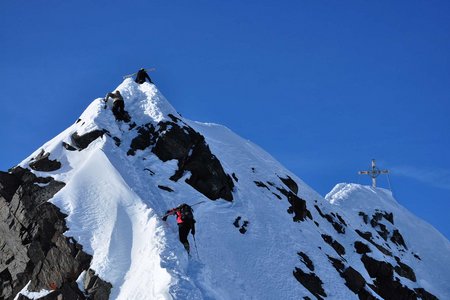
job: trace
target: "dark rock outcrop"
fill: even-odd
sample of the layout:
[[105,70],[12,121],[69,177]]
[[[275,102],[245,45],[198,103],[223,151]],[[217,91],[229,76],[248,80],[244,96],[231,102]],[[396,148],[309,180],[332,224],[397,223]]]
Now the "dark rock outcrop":
[[[401,284],[399,280],[394,278],[394,267],[390,263],[376,260],[364,254],[361,259],[366,269],[371,277],[374,278],[374,285],[370,285],[373,290],[384,299],[416,299],[421,296],[414,290],[409,289],[409,288]],[[435,296],[424,290],[423,291],[430,295],[434,297]]]
[[330,214],[323,213],[320,208],[316,205],[314,205],[314,206],[322,218],[326,219],[333,227],[338,233],[344,234],[345,232],[345,230],[346,224],[341,223],[341,222],[338,218],[338,221],[336,221],[337,217],[335,217]]
[[89,299],[96,300],[108,300],[112,286],[111,284],[103,280],[97,276],[93,270],[89,269],[85,274],[84,283],[84,288],[87,294],[90,296]]
[[324,241],[328,244],[341,256],[345,255],[345,249],[340,243],[335,240],[330,236],[325,234],[322,234],[322,237]]
[[283,188],[277,187],[277,190],[283,194],[291,205],[288,209],[287,212],[290,214],[294,214],[293,219],[294,222],[298,222],[303,221],[307,218],[312,219],[312,216],[310,212],[307,208],[306,201],[302,199],[292,192],[287,190]]
[[285,178],[278,176],[283,183],[295,194],[297,195],[298,193],[298,186],[296,182],[288,175],[287,176],[286,174],[287,178]]
[[137,128],[138,135],[133,139],[130,145],[130,149],[128,150],[127,155],[135,155],[136,151],[139,150],[143,150],[149,147],[155,143],[156,138],[155,129],[152,124],[149,123],[144,125]]
[[298,252],[297,254],[300,256],[301,260],[310,271],[314,271],[314,265],[311,259],[303,252]]
[[104,130],[97,129],[79,136],[77,132],[73,133],[71,136],[72,144],[80,150],[82,150],[88,147],[90,143],[97,139],[98,138],[103,136],[106,132],[105,130]]
[[414,271],[411,267],[406,264],[402,262],[401,262],[400,258],[396,257],[395,258],[396,260],[398,265],[394,267],[395,272],[399,275],[410,280],[414,282],[416,282],[416,276]]
[[152,150],[163,162],[174,159],[178,160],[178,169],[170,179],[177,182],[188,170],[192,175],[185,181],[190,185],[210,199],[215,200],[221,198],[229,201],[233,201],[232,191],[234,187],[233,181],[230,176],[225,173],[220,162],[211,152],[203,136],[188,126],[181,126],[176,123],[168,122],[160,122],[155,144]]
[[294,277],[307,289],[318,299],[324,299],[321,297],[327,297],[327,295],[324,290],[322,286],[323,282],[321,280],[315,273],[306,273],[299,268],[295,268],[293,272]]
[[50,177],[40,179],[28,170],[18,167],[8,173],[0,172],[0,276],[1,280],[0,299],[11,299],[30,281],[29,290],[38,291],[42,289],[56,290],[49,297],[58,293],[65,295],[63,299],[86,299],[84,298],[72,298],[68,295],[82,295],[75,282],[82,271],[88,269],[92,257],[84,252],[81,245],[71,238],[67,238],[63,234],[67,229],[65,222],[65,215],[61,213],[57,207],[47,201],[63,187],[64,183],[55,181]]
[[169,187],[161,185],[158,185],[158,189],[159,188],[168,192],[174,192],[172,191],[174,190]]
[[390,256],[392,256],[392,253],[388,250],[380,245],[374,242],[372,238],[372,234],[369,232],[363,232],[357,229],[354,231],[360,236],[369,242],[373,245],[380,251],[384,254]]
[[354,246],[355,249],[358,254],[363,254],[370,253],[371,251],[368,245],[365,244],[359,241],[355,241]]
[[395,229],[390,239],[392,242],[399,246],[401,246],[405,249],[408,249],[403,238],[403,237],[397,229]]
[[61,169],[61,164],[59,161],[55,160],[50,160],[49,157],[50,153],[44,153],[46,152],[42,149],[40,153],[34,158],[32,160],[29,164],[30,168],[37,171],[48,172],[54,171],[59,169],[60,167]]
[[366,282],[362,275],[358,272],[352,267],[348,267],[342,272],[341,276],[345,279],[345,283],[349,289],[355,293],[355,294],[359,294],[364,288],[366,284]]

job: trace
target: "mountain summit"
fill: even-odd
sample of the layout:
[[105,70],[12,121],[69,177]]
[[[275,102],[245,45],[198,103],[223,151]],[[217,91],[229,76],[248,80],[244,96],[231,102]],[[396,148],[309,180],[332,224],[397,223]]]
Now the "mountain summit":
[[[129,78],[117,87],[123,97],[130,122],[116,121],[111,111],[100,98],[94,100],[74,124],[38,149],[9,172],[0,172],[0,299],[389,299],[450,299],[450,281],[447,271],[450,266],[450,242],[431,226],[413,215],[397,203],[388,190],[352,184],[339,184],[324,198],[289,171],[259,147],[220,125],[187,120],[178,113],[152,83],[137,84]],[[190,257],[178,239],[178,229],[174,218],[164,222],[161,218],[167,210],[183,203],[193,205],[197,231],[194,239],[190,235],[191,251]]]

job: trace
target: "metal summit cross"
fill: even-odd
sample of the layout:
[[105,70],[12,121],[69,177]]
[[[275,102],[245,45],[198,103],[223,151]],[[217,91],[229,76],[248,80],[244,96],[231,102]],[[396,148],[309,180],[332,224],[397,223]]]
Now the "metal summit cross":
[[372,179],[372,187],[376,188],[376,178],[381,174],[387,174],[390,172],[387,170],[380,170],[380,169],[376,167],[375,159],[372,159],[372,168],[371,170],[363,171],[359,171],[358,174],[361,175],[369,175]]

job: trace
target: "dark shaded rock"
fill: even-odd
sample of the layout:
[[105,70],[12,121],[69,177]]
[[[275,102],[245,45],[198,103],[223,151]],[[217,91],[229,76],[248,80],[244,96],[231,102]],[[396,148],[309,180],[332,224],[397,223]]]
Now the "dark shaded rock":
[[297,253],[301,258],[301,260],[310,271],[314,271],[314,265],[310,258],[303,252],[299,252]]
[[413,290],[419,295],[419,297],[423,300],[438,300],[438,298],[432,294],[426,291],[425,289],[421,288],[417,288]]
[[40,153],[34,158],[33,157],[32,162],[29,163],[30,168],[37,171],[48,172],[54,171],[59,169],[60,167],[61,169],[61,164],[59,161],[55,160],[51,160],[48,158],[50,154],[51,153],[44,153],[46,152],[42,149]]
[[412,268],[406,264],[402,263],[400,259],[401,258],[395,257],[396,260],[398,265],[394,267],[395,272],[399,275],[410,280],[414,282],[416,282],[416,276]]
[[327,256],[329,260],[332,264],[333,266],[338,272],[340,275],[344,270],[345,266],[342,260],[343,259],[338,259],[327,255]]
[[[75,281],[83,270],[87,270],[91,260],[91,256],[82,251],[82,247],[74,240],[63,235],[67,228],[65,224],[65,215],[61,213],[57,207],[47,201],[51,198],[63,187],[64,183],[55,181],[51,177],[39,178],[28,170],[17,167],[8,175],[0,173],[1,186],[0,191],[0,276],[1,280],[0,289],[0,299],[11,299],[31,280],[29,290],[53,289],[57,291],[47,297],[55,297],[62,293],[65,299],[73,299],[71,297],[80,297],[75,299],[83,299],[76,287]],[[35,183],[42,183],[47,185],[41,186]]]
[[96,300],[108,300],[112,286],[111,284],[103,280],[97,276],[93,270],[89,269],[86,273],[84,281],[84,288],[86,292],[89,296],[89,299]]
[[345,283],[347,287],[356,294],[359,294],[364,288],[366,284],[366,282],[362,275],[352,267],[349,267],[345,269],[346,270],[342,273],[342,277],[345,279]]
[[260,187],[265,188],[270,191],[269,187],[262,182],[258,181],[254,181],[254,182],[256,185],[256,186]]
[[135,155],[136,151],[139,150],[144,150],[154,144],[155,144],[156,140],[156,134],[154,126],[149,123],[144,125],[137,128],[138,135],[133,139],[130,145],[130,149],[128,150],[127,155]]
[[365,244],[359,241],[355,241],[354,246],[355,249],[358,254],[363,254],[370,253],[371,251],[368,245]]
[[65,142],[62,142],[62,145],[66,150],[71,151],[76,151],[77,149],[71,145]]
[[177,124],[169,122],[160,122],[159,125],[157,140],[152,150],[163,162],[173,159],[178,159],[178,169],[170,179],[176,181],[180,179],[187,170],[192,174],[186,181],[187,183],[210,199],[215,200],[221,198],[229,201],[233,200],[232,192],[234,185],[230,176],[225,173],[220,162],[211,152],[203,136],[188,126],[181,127]]
[[158,189],[159,188],[166,191],[170,192],[174,192],[173,191],[170,187],[167,187],[162,185],[158,185]]
[[233,179],[237,182],[238,182],[238,178],[234,172],[232,174]]
[[239,231],[241,234],[245,234],[247,231],[247,227],[249,223],[249,221],[244,221],[243,224],[239,230]]
[[287,176],[286,174],[287,178],[285,178],[278,176],[283,183],[295,194],[297,195],[298,193],[298,186],[296,182],[288,175]]
[[386,262],[382,261],[378,261],[364,254],[361,259],[366,269],[371,277],[375,279],[374,282],[374,286],[370,286],[374,291],[384,299],[417,299],[417,295],[415,291],[410,289],[407,287],[402,285],[398,280],[393,278],[394,270],[392,265]]
[[314,205],[314,206],[322,218],[326,219],[333,227],[337,232],[343,234],[345,233],[345,226],[335,220],[335,217],[331,216],[333,215],[323,213],[317,205]]
[[380,229],[381,230],[377,230],[377,232],[386,242],[389,234],[389,232],[384,224],[380,223],[379,222],[378,226]]
[[21,183],[21,181],[15,176],[11,174],[4,172],[0,171],[0,196],[2,197],[8,202],[11,200],[14,194],[19,187]]
[[324,290],[322,286],[323,282],[321,280],[316,274],[312,273],[306,273],[301,270],[302,269],[296,268],[295,268],[293,272],[294,277],[307,289],[318,299],[324,299],[321,297],[327,297],[327,295]]
[[233,223],[233,225],[237,228],[241,227],[240,226],[240,224],[241,216],[238,216]]
[[88,147],[90,143],[97,139],[98,138],[103,136],[106,132],[105,130],[101,130],[97,129],[79,136],[77,132],[76,132],[71,135],[72,144],[80,150],[82,150]]
[[276,196],[279,200],[282,200],[281,196],[280,196],[277,194],[272,192],[272,194]]
[[360,217],[361,215],[365,224],[368,224],[368,215],[363,212],[359,212],[358,214]]
[[347,225],[344,219],[337,213],[336,212],[336,216],[340,222],[341,223],[345,226],[347,226]]
[[345,249],[340,243],[335,240],[330,236],[325,234],[320,235],[322,236],[323,240],[333,248],[340,256],[345,255]]
[[116,137],[112,137],[114,141],[116,146],[119,147],[121,145],[121,141],[120,138]]
[[357,233],[359,235],[366,240],[376,247],[376,248],[384,254],[390,256],[392,256],[392,253],[388,250],[380,245],[376,243],[372,240],[372,234],[369,232],[362,232],[359,230],[355,230]]
[[403,237],[397,229],[396,228],[393,232],[392,237],[390,239],[392,242],[399,246],[403,246],[405,248],[403,249],[408,249],[404,241]]
[[288,201],[291,205],[288,209],[287,212],[290,214],[294,214],[293,221],[296,222],[304,221],[306,217],[307,217],[312,220],[312,216],[310,212],[307,208],[305,200],[300,198],[292,192],[290,191],[285,190],[287,189],[277,187],[277,190],[281,192],[287,199]]

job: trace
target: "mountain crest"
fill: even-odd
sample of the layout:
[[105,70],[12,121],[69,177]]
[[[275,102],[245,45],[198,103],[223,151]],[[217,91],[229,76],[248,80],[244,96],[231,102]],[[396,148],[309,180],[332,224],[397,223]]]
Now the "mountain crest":
[[[93,101],[74,124],[38,149],[9,172],[0,172],[0,238],[0,264],[0,299],[21,299],[124,299],[376,299],[444,299],[450,297],[450,285],[447,279],[450,244],[440,233],[399,205],[388,191],[352,184],[339,184],[324,198],[289,171],[262,149],[220,125],[194,122],[180,116],[153,84],[137,84],[129,78],[116,88],[122,93],[130,121],[117,121],[111,110],[99,97]],[[189,257],[179,240],[178,227],[174,219],[160,220],[166,211],[183,203],[192,204],[202,202],[195,207],[196,235],[189,237],[193,257]]]

